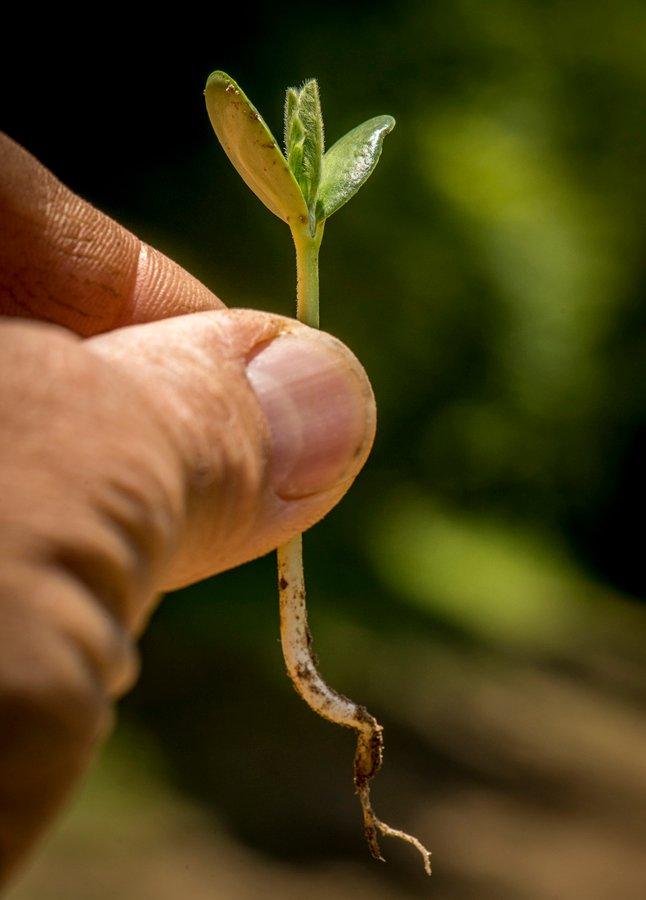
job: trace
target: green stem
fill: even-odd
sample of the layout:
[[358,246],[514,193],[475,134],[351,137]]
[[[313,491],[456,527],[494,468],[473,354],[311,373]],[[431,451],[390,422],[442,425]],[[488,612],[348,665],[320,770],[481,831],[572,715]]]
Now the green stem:
[[318,262],[319,250],[323,235],[324,224],[320,222],[313,238],[307,229],[299,230],[293,228],[292,232],[296,253],[297,281],[297,319],[305,324],[315,328],[319,328],[319,267]]

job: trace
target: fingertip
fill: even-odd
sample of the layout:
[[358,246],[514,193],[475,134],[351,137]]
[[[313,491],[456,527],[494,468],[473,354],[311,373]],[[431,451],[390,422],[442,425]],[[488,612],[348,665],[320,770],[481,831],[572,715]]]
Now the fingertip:
[[226,308],[224,303],[203,284],[172,260],[141,240],[139,250],[134,285],[130,294],[125,301],[117,327],[125,325],[143,323],[180,315]]
[[201,283],[168,257],[143,243],[131,232],[72,192],[22,147],[0,132],[0,199],[2,234],[0,245],[0,267],[2,274],[0,293],[0,314],[12,317],[42,321],[62,326],[85,338],[104,333],[122,326],[223,307],[222,302]]

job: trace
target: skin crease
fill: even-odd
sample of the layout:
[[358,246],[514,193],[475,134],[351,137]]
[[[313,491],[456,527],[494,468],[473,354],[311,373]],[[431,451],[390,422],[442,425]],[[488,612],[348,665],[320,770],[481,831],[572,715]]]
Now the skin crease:
[[[350,351],[333,338],[285,318],[249,310],[231,310],[182,269],[73,194],[9,138],[0,136],[0,315],[0,542],[0,881],[6,879],[60,807],[110,726],[112,701],[131,686],[138,672],[134,639],[141,633],[161,592],[222,571],[265,553],[315,523],[343,496],[368,456],[375,429],[374,400],[365,374]],[[316,490],[284,493],[273,484],[271,429],[246,373],[247,365],[276,340],[315,350],[328,364],[321,377],[321,391],[340,378],[348,384],[358,423],[354,442]]]

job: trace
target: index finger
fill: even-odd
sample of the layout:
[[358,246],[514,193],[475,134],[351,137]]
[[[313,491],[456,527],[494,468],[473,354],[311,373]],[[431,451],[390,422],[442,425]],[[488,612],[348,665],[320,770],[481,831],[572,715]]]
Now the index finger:
[[41,320],[64,326],[85,337],[102,333],[124,325],[152,321],[186,313],[222,308],[224,304],[203,285],[170,259],[142,242],[136,236],[69,190],[25,150],[5,135],[0,135],[0,314]]

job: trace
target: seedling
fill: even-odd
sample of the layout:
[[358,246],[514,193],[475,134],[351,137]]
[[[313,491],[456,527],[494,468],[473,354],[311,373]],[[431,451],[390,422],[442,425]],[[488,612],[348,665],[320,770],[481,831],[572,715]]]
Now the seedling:
[[[394,118],[384,114],[356,126],[324,153],[324,133],[317,81],[308,79],[301,88],[289,88],[285,100],[284,155],[264,120],[233,79],[221,70],[208,76],[205,92],[207,111],[216,134],[234,167],[267,208],[290,226],[296,250],[297,284],[297,318],[309,326],[319,327],[318,255],[326,221],[357,192],[374,170],[380,157],[384,138],[394,127]],[[430,875],[430,854],[416,838],[383,823],[373,812],[370,799],[370,782],[381,766],[383,751],[382,727],[366,709],[328,687],[316,668],[307,620],[302,554],[302,535],[278,548],[281,643],[287,670],[298,693],[314,711],[326,719],[357,731],[357,744],[354,762],[354,782],[362,809],[365,834],[372,856],[383,861],[378,842],[378,834],[399,838],[415,846],[423,857],[425,870]]]

